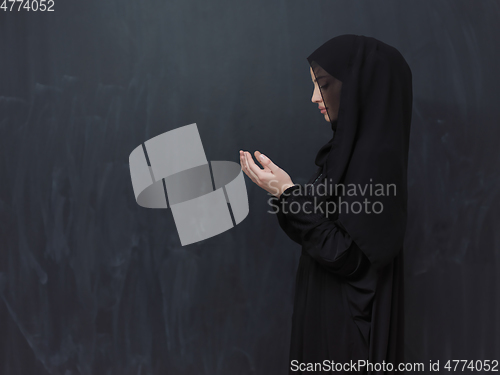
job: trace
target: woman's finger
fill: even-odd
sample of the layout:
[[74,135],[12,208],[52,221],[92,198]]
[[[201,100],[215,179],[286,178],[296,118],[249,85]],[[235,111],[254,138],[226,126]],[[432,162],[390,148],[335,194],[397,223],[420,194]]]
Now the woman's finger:
[[267,165],[263,164],[263,162],[260,158],[261,153],[259,152],[261,151],[255,151],[254,155],[255,155],[256,160],[260,163],[266,172],[271,172],[271,170]]
[[249,171],[253,173],[259,180],[264,177],[262,174],[263,170],[258,166],[255,163],[251,154],[250,153],[246,153],[247,155],[247,161],[249,169]]
[[249,178],[246,165],[245,155],[241,149],[240,151],[240,161],[241,169]]
[[258,178],[256,177],[254,173],[253,173],[249,170],[248,165],[247,156],[245,151],[241,151],[240,154],[240,160],[242,167],[243,172],[251,179],[251,181],[257,184],[259,184]]
[[261,160],[261,164],[266,166],[269,171],[274,174],[275,174],[281,169],[271,161],[266,155],[262,154],[260,154],[259,157]]
[[242,167],[242,168],[244,172],[249,178],[253,179],[253,176],[249,173],[248,168],[248,166],[245,153],[246,152],[242,151],[240,159],[241,159]]
[[245,166],[244,155],[242,150],[240,150],[240,164],[243,171],[245,172]]
[[253,177],[249,174],[246,161],[246,157],[243,151],[241,151],[240,154],[240,162],[242,170],[253,182]]
[[255,180],[257,180],[253,182],[260,183],[260,177],[259,175],[261,171],[259,167],[255,165],[255,164],[250,153],[248,152],[244,152],[246,159],[246,163],[248,172],[252,175]]
[[239,153],[240,155],[239,154],[240,160],[240,164],[241,168],[243,171],[243,172],[247,173],[245,172],[245,168],[242,154],[242,150],[241,149]]

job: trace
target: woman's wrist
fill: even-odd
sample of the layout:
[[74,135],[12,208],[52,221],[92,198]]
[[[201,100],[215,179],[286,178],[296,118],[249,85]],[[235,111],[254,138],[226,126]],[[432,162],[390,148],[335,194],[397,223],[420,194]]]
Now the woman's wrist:
[[292,191],[296,189],[293,189],[297,187],[300,186],[292,183],[291,185],[288,184],[283,186],[282,189],[281,193],[276,197],[279,199],[284,198],[290,194],[291,192]]

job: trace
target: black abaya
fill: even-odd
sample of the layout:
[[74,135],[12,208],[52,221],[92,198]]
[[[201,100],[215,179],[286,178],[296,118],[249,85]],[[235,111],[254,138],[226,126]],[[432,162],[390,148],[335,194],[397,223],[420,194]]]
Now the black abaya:
[[[403,362],[403,256],[402,252],[389,264],[377,272],[370,264],[368,259],[336,220],[338,215],[326,217],[323,213],[306,213],[295,208],[297,204],[310,210],[316,197],[317,201],[325,200],[324,196],[315,195],[317,186],[322,180],[321,167],[304,186],[296,185],[286,190],[279,199],[273,197],[273,206],[277,208],[277,216],[280,226],[290,238],[299,244],[303,243],[303,238],[314,237],[319,246],[306,249],[303,245],[296,276],[289,363],[290,374],[332,373],[341,374],[384,374],[384,371],[368,371],[369,367],[349,367],[347,371],[330,372],[326,365],[316,371],[296,371],[300,365],[305,369],[308,364],[323,364],[326,359],[329,366],[333,366],[331,361],[342,364],[365,360],[373,364],[393,362],[395,370],[398,363]],[[309,183],[315,187],[304,194],[305,188]],[[400,374],[404,372],[391,371]],[[320,174],[319,179],[313,183]]]
[[[316,50],[308,59],[318,82],[327,111],[335,106],[334,100],[341,100],[338,115],[329,113],[335,136],[317,153],[316,164],[320,167],[305,186],[295,185],[273,200],[280,226],[291,239],[303,246],[296,277],[290,353],[290,374],[332,373],[341,374],[402,374],[397,365],[404,362],[403,341],[404,318],[403,279],[403,240],[406,227],[406,175],[412,102],[411,71],[397,50],[373,38],[351,35],[346,35],[332,39]],[[327,186],[374,183],[393,184],[397,189],[397,195],[378,197],[384,208],[381,213],[329,212],[328,217],[324,212],[312,209],[320,202],[336,202],[339,197],[351,204],[360,198],[341,193],[325,194],[316,187],[326,179]],[[363,359],[366,366],[358,366]]]

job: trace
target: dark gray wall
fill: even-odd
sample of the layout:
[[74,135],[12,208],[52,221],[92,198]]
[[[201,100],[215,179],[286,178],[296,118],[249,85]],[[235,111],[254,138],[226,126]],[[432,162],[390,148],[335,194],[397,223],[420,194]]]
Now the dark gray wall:
[[500,6],[496,0],[270,1],[55,0],[54,13],[0,12],[0,374],[120,374],[222,375],[287,373],[293,283],[300,250],[279,228],[276,218],[268,213],[267,194],[247,179],[251,213],[236,229],[182,248],[169,210],[144,209],[135,203],[128,167],[128,155],[139,143],[164,132],[196,121],[209,160],[238,160],[238,149],[263,151],[301,184],[313,174],[315,152],[332,135],[329,127],[310,100],[312,88],[306,56],[331,37],[346,33],[371,35],[399,48],[412,68],[414,80],[414,109],[410,157],[410,215],[405,254],[406,328],[406,362],[440,361],[442,370],[446,359],[500,359],[500,236],[499,231],[500,159],[498,150]]

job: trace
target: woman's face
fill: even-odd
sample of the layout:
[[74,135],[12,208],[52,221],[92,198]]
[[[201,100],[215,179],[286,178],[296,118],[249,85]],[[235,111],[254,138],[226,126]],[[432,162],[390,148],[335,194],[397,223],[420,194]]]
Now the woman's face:
[[315,78],[314,73],[311,67],[310,68],[310,74],[314,85],[314,89],[313,94],[311,100],[313,103],[317,103],[320,111],[323,114],[326,121],[330,122],[330,119],[326,110],[326,107],[323,101],[323,99],[320,91],[319,86]]
[[[341,81],[331,76],[318,66],[318,77],[319,83],[317,82],[312,68],[310,66],[310,72],[311,78],[314,84],[314,89],[311,101],[318,104],[318,108],[324,116],[325,120],[329,122],[337,120],[340,103],[340,98],[342,83]],[[322,92],[320,90],[320,86],[321,84]],[[326,103],[323,100],[325,97]]]

